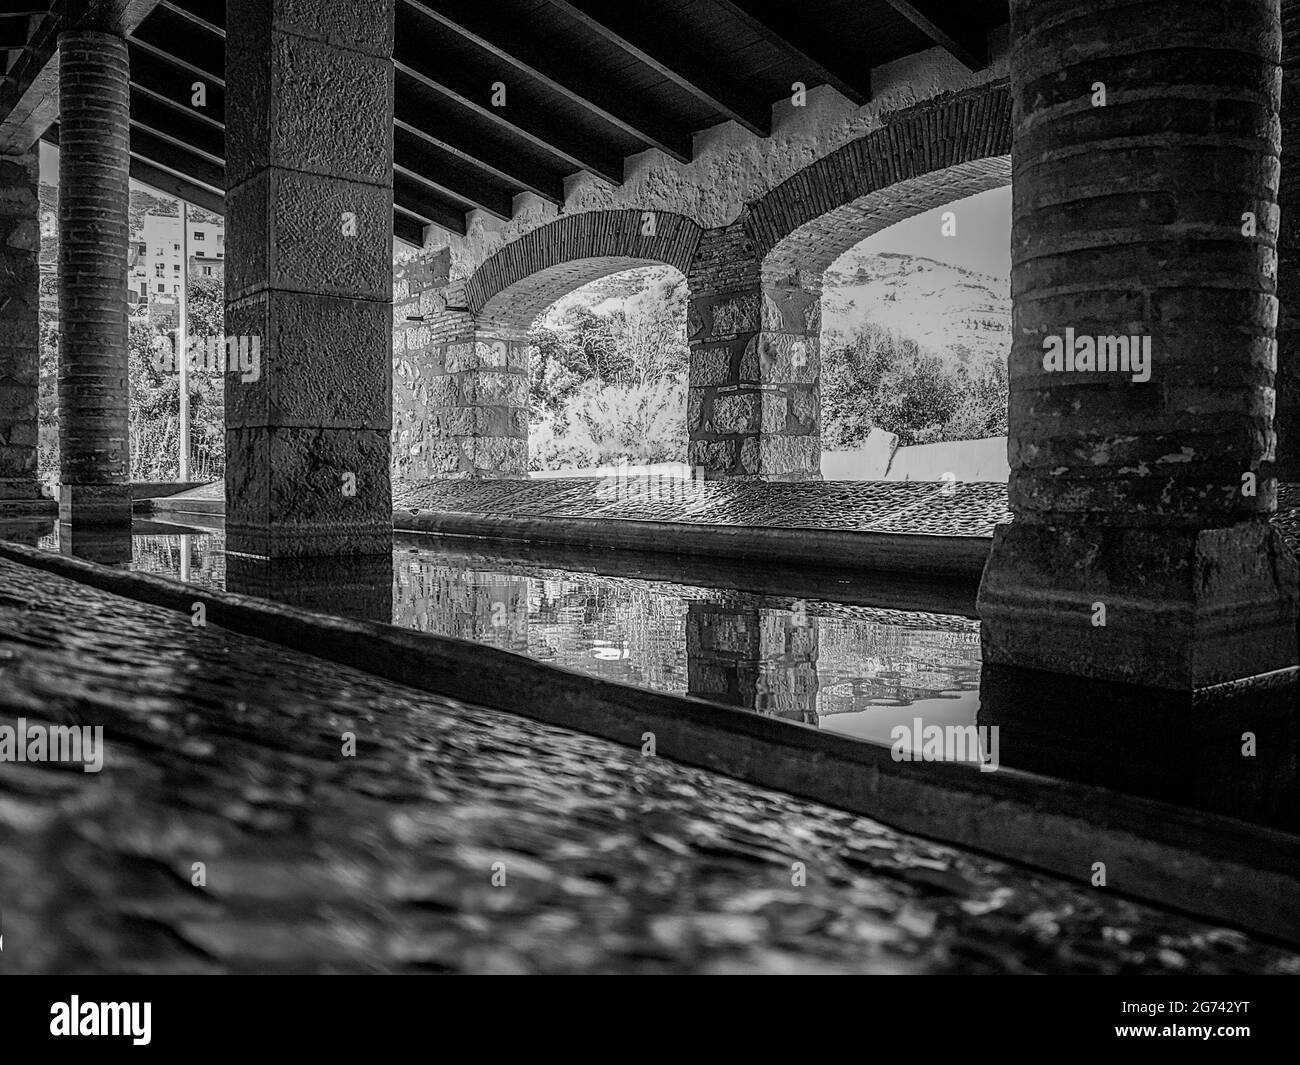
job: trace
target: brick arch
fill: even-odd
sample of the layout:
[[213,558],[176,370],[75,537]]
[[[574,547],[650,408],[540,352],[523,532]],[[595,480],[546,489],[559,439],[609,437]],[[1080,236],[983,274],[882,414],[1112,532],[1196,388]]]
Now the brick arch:
[[620,271],[655,264],[668,264],[686,274],[702,234],[701,227],[690,218],[662,211],[653,211],[655,236],[643,236],[647,212],[631,209],[586,212],[565,216],[514,239],[485,261],[465,283],[465,296],[469,311],[492,321],[526,328],[555,300],[586,283]]
[[1011,98],[1007,82],[997,82],[930,100],[887,117],[886,124],[809,165],[747,206],[741,223],[767,270],[815,281],[836,258],[867,237],[903,219],[973,194],[1011,183]]

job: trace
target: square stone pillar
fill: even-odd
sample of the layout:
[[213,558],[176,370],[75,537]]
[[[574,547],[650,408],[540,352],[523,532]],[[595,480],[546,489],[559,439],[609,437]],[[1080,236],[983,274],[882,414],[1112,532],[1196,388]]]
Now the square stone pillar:
[[820,281],[763,270],[744,231],[738,225],[705,233],[689,278],[691,296],[688,331],[690,350],[688,417],[690,465],[703,468],[707,479],[794,481],[820,479]]
[[229,550],[267,557],[388,553],[391,539],[390,491],[393,93],[393,1],[386,0],[230,0],[227,6],[227,203],[226,344],[260,351],[260,367],[226,374],[226,525]]
[[[1059,5],[1013,0],[1011,76],[1014,106],[1012,275],[1013,344],[1010,362],[1009,497],[1015,523],[998,527],[978,597],[985,662],[1189,691],[1297,666],[1297,564],[1269,518],[1276,506],[1273,429],[1281,27],[1276,0],[1239,4],[1231,18],[1199,0],[1123,0],[1103,6],[1078,5],[1066,19]],[[1108,96],[1097,104],[1098,81]]]
[[440,478],[508,479],[528,476],[528,338],[526,330],[477,318],[464,309],[459,287],[447,283],[444,258],[435,256],[433,266],[421,259],[401,264],[394,285],[394,406],[393,453],[394,479],[407,481]]
[[38,155],[35,149],[24,155],[0,157],[0,508],[6,500],[34,500],[40,498],[37,470],[39,354],[39,256],[40,234],[38,203]]

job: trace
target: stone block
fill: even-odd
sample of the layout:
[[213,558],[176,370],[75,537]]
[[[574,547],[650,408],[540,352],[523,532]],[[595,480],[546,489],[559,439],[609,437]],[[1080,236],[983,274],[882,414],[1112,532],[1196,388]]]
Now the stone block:
[[234,188],[267,166],[383,186],[391,184],[393,67],[389,56],[369,56],[287,33],[277,33],[244,47],[241,33],[227,56],[227,187]]
[[736,434],[756,431],[759,427],[759,407],[756,396],[751,393],[736,395],[718,395],[714,397],[712,423],[713,431],[724,434]]
[[268,557],[367,554],[391,550],[390,434],[369,429],[247,427],[226,430],[227,549]]
[[[1038,524],[1020,521],[997,526],[978,601],[983,661],[1187,692],[1293,666],[1297,658],[1297,617],[1300,569],[1278,531],[1265,522],[1248,522],[1217,529],[1119,528]],[[1098,603],[1105,607],[1104,625],[1094,625]]]
[[388,313],[383,303],[273,290],[228,304],[226,326],[229,337],[260,339],[260,373],[254,381],[228,367],[226,374],[226,417],[228,427],[259,426],[361,428],[389,431],[392,417],[392,366]]
[[[227,300],[234,300],[264,288],[374,300],[390,306],[392,275],[392,191],[383,187],[279,170],[263,170],[227,193],[228,244],[227,273]],[[341,220],[348,213],[356,217],[356,235],[345,235]]]
[[816,474],[820,461],[819,437],[810,436],[765,436],[760,441],[760,471],[763,475]]
[[727,384],[731,382],[731,349],[728,345],[715,347],[699,347],[691,349],[689,378],[692,386],[701,387]]

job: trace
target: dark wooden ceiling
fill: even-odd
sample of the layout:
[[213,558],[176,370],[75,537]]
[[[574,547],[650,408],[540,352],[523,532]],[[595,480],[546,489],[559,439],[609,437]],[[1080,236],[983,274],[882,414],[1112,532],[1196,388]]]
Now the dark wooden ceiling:
[[[513,197],[526,191],[560,204],[565,177],[583,171],[619,185],[627,157],[653,147],[684,163],[691,160],[694,133],[730,119],[764,138],[770,133],[772,104],[790,96],[792,83],[832,86],[858,105],[871,99],[872,68],[939,45],[972,70],[987,64],[986,35],[1009,19],[1005,0],[641,0],[396,0],[394,233],[416,244],[428,222],[464,233],[466,212],[475,208],[508,219]],[[125,0],[144,13],[130,35],[133,177],[218,212],[224,188],[224,0]],[[0,9],[0,35],[5,81],[0,87],[0,137],[15,138],[21,112],[51,53],[66,0],[43,4],[17,0]],[[24,128],[57,144],[58,124],[36,109]],[[197,79],[207,84],[207,107],[191,107],[191,87]],[[491,84],[507,85],[508,107],[491,107]]]

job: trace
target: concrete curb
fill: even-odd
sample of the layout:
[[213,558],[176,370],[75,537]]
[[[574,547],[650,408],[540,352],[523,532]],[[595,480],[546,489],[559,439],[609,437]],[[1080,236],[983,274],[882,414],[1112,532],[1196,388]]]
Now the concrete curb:
[[418,689],[509,712],[639,749],[645,732],[654,733],[659,755],[876,819],[899,830],[1029,865],[1074,882],[1088,883],[1094,861],[1106,862],[1108,891],[1300,946],[1300,840],[1293,835],[1212,814],[1003,768],[991,774],[960,764],[894,762],[887,748],[704,701],[651,692],[582,675],[490,647],[379,624],[315,614],[250,597],[196,588],[170,579],[121,571],[1,541],[1,557],[132,599],[189,615],[194,602],[205,602],[209,623]]
[[797,567],[764,561],[716,558],[702,559],[687,555],[595,548],[564,544],[543,544],[469,536],[395,531],[394,548],[423,547],[475,569],[491,570],[499,559],[546,569],[570,569],[617,577],[747,593],[773,599],[827,601],[847,605],[954,615],[976,620],[977,577],[950,577],[939,581],[916,576],[828,568],[806,561]]
[[393,513],[394,531],[563,544],[572,547],[616,549],[762,561],[790,565],[807,565],[863,571],[924,573],[938,577],[979,578],[992,545],[991,537],[877,533],[776,527],[732,526],[620,519],[555,516],[528,517],[477,512],[416,512],[398,510]]

